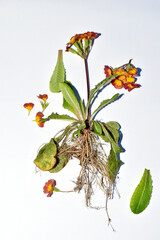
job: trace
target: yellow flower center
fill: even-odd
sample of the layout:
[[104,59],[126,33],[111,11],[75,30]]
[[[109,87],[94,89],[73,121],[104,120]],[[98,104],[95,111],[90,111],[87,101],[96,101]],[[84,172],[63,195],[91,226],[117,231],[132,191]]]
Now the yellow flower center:
[[129,75],[126,80],[127,80],[127,82],[133,83],[135,80],[135,78],[130,75]]
[[28,111],[32,110],[33,107],[32,106],[27,106],[26,109],[30,110]]
[[50,192],[53,188],[51,184],[48,186],[48,192]]

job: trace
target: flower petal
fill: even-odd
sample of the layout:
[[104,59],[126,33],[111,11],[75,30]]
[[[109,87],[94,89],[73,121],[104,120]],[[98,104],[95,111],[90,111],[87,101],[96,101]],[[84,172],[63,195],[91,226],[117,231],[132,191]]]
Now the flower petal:
[[104,72],[106,76],[106,78],[112,75],[112,69],[108,66],[105,65],[104,68]]
[[135,88],[137,88],[141,87],[141,85],[134,83],[125,83],[124,86],[124,88],[128,90],[129,92]]
[[123,76],[121,75],[128,76],[128,74],[124,69],[120,68],[118,69],[113,71],[113,74],[117,74],[119,76]]
[[128,71],[129,74],[132,75],[137,76],[137,73],[138,69],[136,68],[130,68]]

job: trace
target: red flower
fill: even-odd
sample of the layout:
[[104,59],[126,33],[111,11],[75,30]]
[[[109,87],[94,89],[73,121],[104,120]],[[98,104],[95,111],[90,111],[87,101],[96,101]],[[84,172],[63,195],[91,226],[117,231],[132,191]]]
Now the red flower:
[[128,90],[129,92],[135,88],[137,88],[141,87],[141,85],[134,83],[125,83],[124,86],[124,88]]
[[29,116],[30,112],[34,106],[34,104],[32,103],[26,103],[23,105],[25,109],[26,108],[28,110],[28,114]]
[[108,66],[104,66],[104,72],[106,76],[106,78],[112,75],[112,69]]
[[39,122],[43,117],[44,116],[43,113],[39,112],[36,114],[36,116],[35,120],[32,121],[36,121],[39,127],[44,127],[44,123],[46,122]]
[[44,188],[43,186],[43,191],[46,195],[48,193],[47,197],[51,197],[52,193],[53,195],[53,190],[56,184],[56,181],[52,179],[50,181],[49,179],[47,183],[46,181]]
[[43,100],[45,103],[48,98],[48,95],[46,94],[42,94],[44,95],[39,94],[38,98]]

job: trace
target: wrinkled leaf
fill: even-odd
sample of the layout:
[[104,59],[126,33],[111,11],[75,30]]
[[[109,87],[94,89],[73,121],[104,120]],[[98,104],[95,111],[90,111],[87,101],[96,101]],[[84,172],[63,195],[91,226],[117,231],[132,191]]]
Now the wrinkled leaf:
[[41,122],[48,121],[52,119],[56,119],[55,120],[57,119],[60,120],[73,121],[77,121],[77,119],[76,119],[64,114],[62,115],[60,115],[56,113],[52,113],[52,114],[47,117],[48,118],[43,118],[43,119],[39,121]]
[[91,117],[91,119],[93,119],[94,115],[98,112],[103,108],[109,104],[115,101],[119,96],[119,94],[115,94],[111,99],[107,99],[102,101],[99,106],[93,113]]
[[120,127],[118,123],[111,121],[107,123],[105,123],[105,126],[116,143],[118,143],[120,137],[119,134],[119,129]]
[[58,51],[58,56],[56,66],[50,80],[50,91],[56,93],[61,91],[60,86],[59,88],[59,83],[64,82],[65,80],[65,69],[63,63],[63,56],[62,58],[63,51],[61,50]]
[[100,137],[105,141],[110,143],[111,144],[111,148],[107,163],[106,164],[106,169],[112,182],[114,182],[118,173],[120,167],[123,163],[118,159],[118,154],[124,151],[119,147],[119,146],[117,142],[115,142],[113,138],[110,134],[106,128],[104,124],[100,123],[101,127],[102,127],[103,133]]
[[53,139],[51,139],[51,141],[47,144],[44,145],[40,150],[35,160],[34,161],[34,162],[38,168],[39,168],[43,171],[46,171],[52,169],[55,164],[56,164],[56,160],[55,156],[57,152],[57,148],[55,143]]
[[117,155],[113,150],[113,148],[111,148],[107,163],[106,165],[106,169],[109,175],[110,179],[114,182],[115,179],[118,173],[120,167],[123,163],[119,160],[118,159]]
[[80,121],[81,120],[83,119],[81,109],[79,103],[73,90],[69,85],[69,84],[65,82],[66,83],[60,83],[60,86],[63,96],[68,104],[73,108],[74,112]]
[[114,121],[110,121],[105,124],[107,126],[115,129],[118,130],[120,129],[120,125],[116,122]]
[[130,204],[130,208],[131,210],[134,214],[138,214],[145,210],[145,209],[148,205],[149,204],[152,192],[152,181],[151,177],[150,170],[145,169],[142,177],[131,198]]
[[60,155],[57,157],[57,162],[55,166],[49,171],[52,173],[56,173],[60,171],[65,167],[68,162],[68,158],[66,156]]

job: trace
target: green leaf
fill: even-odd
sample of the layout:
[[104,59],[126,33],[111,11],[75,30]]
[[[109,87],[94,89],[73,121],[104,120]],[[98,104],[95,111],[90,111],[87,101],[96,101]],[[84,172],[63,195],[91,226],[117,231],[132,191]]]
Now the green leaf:
[[72,135],[73,139],[77,134],[79,137],[80,133],[80,129],[79,129],[75,131],[74,131]]
[[118,142],[115,142],[115,141],[108,130],[106,128],[104,124],[100,123],[101,126],[103,131],[103,134],[99,136],[103,139],[103,140],[110,143],[111,144],[111,148],[107,163],[106,164],[106,169],[112,182],[114,182],[118,173],[120,167],[123,163],[118,159],[118,154],[124,151],[119,147]]
[[60,115],[56,113],[52,113],[52,114],[47,117],[48,118],[42,118],[44,119],[40,120],[40,122],[44,122],[45,120],[45,122],[50,120],[53,119],[58,120],[56,119],[60,120],[73,121],[77,121],[77,119],[76,119],[64,114],[62,115]]
[[59,155],[57,158],[57,162],[55,166],[51,169],[50,168],[49,172],[54,173],[56,173],[60,171],[65,167],[68,162],[68,157],[67,156]]
[[102,128],[104,135],[101,136],[104,141],[109,142],[110,142],[115,153],[120,153],[124,151],[119,147],[118,142],[116,142],[110,132],[110,130],[109,132],[107,128],[106,130],[105,124],[100,123],[100,124],[102,127]]
[[131,198],[130,204],[130,208],[131,210],[134,214],[138,214],[145,210],[145,209],[149,204],[152,192],[152,181],[151,177],[150,170],[145,169],[142,177]]
[[73,108],[75,114],[78,118],[80,120],[84,119],[83,118],[80,106],[75,94],[73,90],[69,85],[69,84],[65,82],[66,83],[60,83],[60,86],[63,96],[68,104]]
[[102,128],[100,124],[96,121],[92,121],[93,125],[93,131],[98,135],[102,135]]
[[57,63],[53,73],[50,80],[50,91],[56,93],[61,91],[60,86],[59,88],[59,83],[64,82],[65,80],[65,69],[63,63],[62,50],[59,50],[58,53]]
[[114,181],[115,180],[118,173],[120,167],[123,163],[119,160],[118,159],[117,155],[113,149],[112,146],[110,152],[106,166],[106,169],[109,175],[109,177],[112,181],[113,183]]
[[53,190],[55,192],[60,192],[60,190],[58,188],[54,187]]
[[44,145],[40,150],[35,160],[34,161],[34,162],[38,168],[39,168],[43,171],[46,171],[52,169],[55,164],[56,164],[56,160],[55,156],[57,152],[57,148],[55,143],[53,139],[51,139],[49,143]]
[[109,121],[111,122],[108,122],[104,124],[107,129],[116,143],[118,143],[119,139],[119,128],[120,128],[119,124],[113,121]]
[[[75,94],[76,95],[77,94],[80,104],[79,104],[81,108],[81,111],[84,119],[84,115],[85,116],[83,103],[78,93],[78,92],[74,86],[73,88],[73,84],[72,86],[71,82],[67,81],[64,82],[66,83],[71,87]],[[76,115],[74,110],[72,106],[66,101],[64,97],[63,98],[63,107],[71,112]]]
[[82,101],[82,99],[80,99],[80,104],[83,117],[85,120],[85,107]]
[[121,129],[120,128],[120,126],[117,122],[113,121],[110,121],[106,123],[105,126],[107,126],[111,128],[113,128],[117,130]]
[[93,113],[94,114],[92,114],[90,119],[93,119],[94,115],[103,108],[107,105],[115,101],[119,96],[119,94],[115,94],[111,99],[107,99],[102,101],[99,106]]
[[63,98],[63,108],[67,109],[68,110],[74,114],[75,115],[76,115],[74,110],[72,106],[66,101],[64,97]]
[[117,74],[113,74],[115,75],[112,75],[106,78],[96,85],[95,88],[94,88],[90,91],[90,95],[86,106],[86,115],[87,117],[88,109],[92,101],[95,96],[95,95],[100,89],[101,88],[112,81],[113,80],[117,77]]

